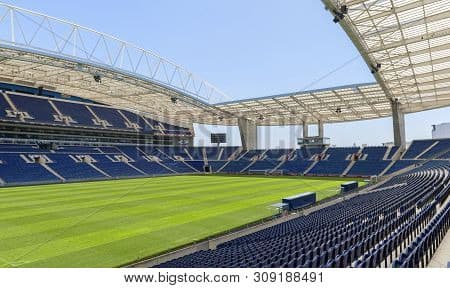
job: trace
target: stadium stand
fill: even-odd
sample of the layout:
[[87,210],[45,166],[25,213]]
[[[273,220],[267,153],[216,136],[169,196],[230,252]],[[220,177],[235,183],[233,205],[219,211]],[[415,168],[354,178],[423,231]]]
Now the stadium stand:
[[250,172],[253,171],[264,171],[268,172],[274,169],[275,169],[276,166],[280,164],[280,162],[276,160],[273,160],[269,158],[270,159],[260,160],[256,161],[245,170],[246,171]]
[[27,163],[21,155],[17,153],[0,153],[0,177],[3,182],[10,184],[37,183],[56,182],[60,180],[54,175],[46,169],[45,169],[43,165],[39,163]]
[[436,141],[437,140],[416,140],[411,143],[411,144],[408,149],[404,154],[402,158],[403,159],[414,159],[420,155],[432,146]]
[[347,176],[375,176],[381,174],[387,167],[391,162],[389,161],[385,161],[381,160],[377,161],[365,160],[360,160],[355,163],[346,175]]
[[[84,102],[79,102],[71,100],[66,100],[41,96],[22,94],[28,89],[21,89],[22,95],[16,92],[0,91],[0,107],[1,111],[0,120],[7,121],[30,123],[37,123],[49,125],[66,126],[75,126],[88,128],[137,131],[145,133],[158,133],[174,135],[191,135],[191,131],[187,128],[165,123],[159,122],[146,117],[144,118],[130,111],[114,109],[108,106]],[[37,93],[33,89],[28,92]],[[14,86],[21,88],[27,88],[23,86]],[[156,127],[153,131],[152,127]]]
[[[442,233],[449,225],[449,203],[438,212],[440,202],[449,195],[450,166],[441,164],[432,167],[423,167],[403,175],[397,176],[366,194],[357,195],[345,201],[318,210],[306,216],[301,216],[294,219],[227,242],[220,245],[214,250],[201,251],[158,265],[165,268],[188,267],[277,267],[293,268],[302,267],[417,267],[426,265],[436,248],[434,244],[443,238]],[[420,249],[405,249],[406,244]],[[425,258],[425,251],[429,251]]]
[[208,161],[208,165],[210,166],[211,170],[211,172],[220,172],[220,170],[224,165],[228,163],[227,161]]
[[[13,179],[9,176],[2,177],[5,185],[14,185],[18,184],[92,180],[108,178],[117,178],[140,177],[155,175],[181,173],[198,173],[204,171],[204,166],[210,166],[212,173],[262,173],[267,174],[273,171],[279,171],[283,174],[321,176],[342,176],[347,169],[345,176],[354,177],[365,177],[381,175],[388,175],[424,162],[438,163],[442,160],[450,158],[450,139],[443,139],[431,149],[427,150],[433,141],[427,141],[427,145],[420,146],[425,150],[420,151],[416,146],[412,155],[422,155],[428,160],[382,160],[387,152],[387,147],[343,148],[330,148],[326,153],[336,160],[323,160],[317,161],[305,160],[310,155],[319,155],[320,150],[306,152],[306,149],[289,150],[285,149],[243,151],[239,155],[237,147],[218,148],[214,147],[192,147],[170,146],[108,144],[103,146],[89,146],[59,145],[54,148],[41,148],[37,142],[29,144],[16,144],[6,143],[0,144],[0,154],[12,157],[4,160],[1,164],[4,172],[14,158],[21,164],[14,166],[12,170],[30,169],[36,172],[33,177]],[[28,155],[47,155],[49,163],[44,163],[63,179],[41,168],[42,164],[26,163],[24,159]],[[83,156],[88,156],[93,162],[88,164],[75,161]],[[361,151],[359,159],[348,161],[357,151]],[[216,159],[228,159],[233,155],[237,156],[232,160],[225,161]],[[205,162],[203,155],[207,155],[208,163]]]
[[72,158],[68,155],[62,154],[53,154],[49,156],[53,162],[48,164],[49,168],[50,167],[66,180],[70,181],[73,180],[85,180],[83,181],[101,179],[105,178],[105,175],[101,173],[94,168],[88,164],[83,162],[77,162]]
[[437,140],[437,144],[432,147],[432,148],[421,155],[420,156],[419,158],[422,159],[431,159],[443,153],[443,152],[447,152],[450,146],[450,139],[439,139],[441,140]]
[[60,112],[71,120],[69,125],[78,126],[93,127],[97,128],[98,126],[94,125],[94,118],[92,114],[86,107],[84,104],[65,101],[52,101],[55,106]]
[[52,107],[48,99],[35,97],[22,96],[15,94],[8,93],[7,95],[16,108],[18,112],[26,112],[30,117],[24,118],[25,121],[35,121],[40,123],[57,124],[55,121],[57,113]]
[[[449,1],[352,1],[324,0],[322,4],[350,36],[377,82],[289,93],[260,98],[234,100],[183,67],[154,53],[95,30],[7,4],[0,3],[7,33],[1,33],[0,79],[8,83],[0,83],[0,186],[9,186],[146,177],[168,175],[213,173],[248,174],[254,173],[316,176],[344,177],[370,178],[369,186],[330,197],[326,200],[295,211],[283,211],[277,219],[259,224],[264,213],[252,212],[258,223],[244,232],[225,235],[217,247],[211,238],[236,224],[220,227],[208,219],[208,212],[190,211],[183,204],[208,207],[209,212],[231,223],[231,216],[247,222],[238,224],[249,226],[252,220],[222,198],[225,189],[204,189],[208,194],[207,204],[198,204],[199,195],[194,191],[200,181],[190,181],[181,176],[183,197],[175,196],[171,185],[151,199],[142,197],[147,187],[123,203],[125,216],[118,224],[114,221],[119,204],[108,211],[101,206],[106,198],[92,195],[92,187],[85,196],[75,190],[76,201],[66,200],[58,188],[42,198],[51,198],[51,204],[39,201],[28,189],[10,189],[12,208],[5,207],[6,230],[13,233],[2,237],[10,242],[0,249],[9,252],[0,258],[5,267],[50,265],[87,266],[79,259],[89,254],[99,267],[107,263],[126,265],[137,259],[170,251],[169,257],[177,254],[176,245],[183,245],[184,256],[163,263],[157,259],[158,267],[172,268],[255,267],[311,268],[320,267],[426,267],[450,227],[450,139],[416,139],[407,147],[404,115],[448,106],[448,86],[450,58],[448,42],[450,17]],[[333,147],[324,133],[324,125],[347,121],[369,120],[384,117],[392,117],[395,146]],[[197,123],[204,125],[238,125],[243,147],[195,147],[192,127]],[[265,125],[303,125],[303,131],[299,149],[257,149],[258,129]],[[44,208],[74,201],[83,216],[92,214],[90,210],[103,211],[89,221],[97,227],[75,227],[76,239],[64,234],[60,241],[54,237],[73,228],[71,217],[79,218],[77,212],[59,207],[47,213]],[[48,242],[48,235],[54,242],[40,252],[46,256],[45,260],[35,256],[25,259],[28,248],[39,247]],[[147,218],[143,207],[134,209],[137,201],[141,204],[156,203],[159,207]],[[31,219],[40,226],[35,237],[20,225]],[[151,238],[170,246],[159,245],[153,252],[139,245]],[[193,229],[172,217],[176,209],[199,229]],[[248,200],[231,192],[233,200],[257,207],[258,196]],[[35,211],[29,216],[15,205],[30,194],[31,200],[23,205]],[[287,192],[271,178],[263,180],[270,191]],[[207,249],[186,255],[195,249],[186,241],[198,241],[202,236],[207,241],[194,245],[196,249]],[[240,183],[244,177],[233,177],[237,188],[254,186]],[[225,177],[209,177],[218,179],[210,184],[222,188]],[[143,225],[158,215],[163,221],[156,225]],[[318,135],[310,137],[309,125],[317,125]],[[337,187],[321,190],[328,194],[339,194]],[[10,210],[19,214],[20,222],[9,218]],[[261,191],[250,191],[244,191],[249,198]],[[166,236],[150,237],[149,230]],[[233,208],[232,212],[221,213],[225,206]],[[177,200],[177,205],[170,204],[167,197]],[[100,199],[102,203],[78,203]],[[357,137],[357,130],[347,134]],[[293,181],[294,190],[301,185]],[[184,237],[187,230],[195,234]],[[77,33],[55,33],[69,30]],[[210,208],[215,202],[223,205]],[[311,182],[323,182],[314,177]],[[173,205],[175,210],[164,210]]]
[[[343,174],[344,170],[347,168],[350,163],[350,161],[345,160],[341,159],[340,161],[336,160],[330,161],[332,160],[325,160],[317,162],[317,163],[308,173],[308,174],[313,175],[332,176],[339,175]],[[338,157],[344,157],[345,153],[344,153],[334,157],[337,157],[333,159],[335,159]]]
[[234,174],[239,173],[251,164],[251,161],[244,159],[237,161],[230,161],[222,168],[221,172],[229,173],[233,173]]
[[349,147],[351,148],[345,147],[332,147],[325,151],[326,155],[324,159],[330,161],[338,161],[349,160],[350,156],[358,152],[360,148],[358,147]]
[[408,167],[416,164],[420,162],[421,161],[413,160],[398,160],[392,165],[386,173],[387,174],[391,174]]
[[389,153],[386,158],[386,160],[391,160],[397,152],[399,148],[398,146],[392,146],[390,151],[389,152]]
[[361,154],[362,154],[361,158],[364,160],[370,160],[368,161],[377,160],[375,161],[383,160],[383,158],[388,148],[384,146],[379,146],[381,147],[364,147]]
[[312,165],[313,161],[309,161],[301,160],[295,159],[297,160],[285,161],[278,169],[278,170],[282,170],[284,175],[285,174],[293,174],[295,175],[302,174]]

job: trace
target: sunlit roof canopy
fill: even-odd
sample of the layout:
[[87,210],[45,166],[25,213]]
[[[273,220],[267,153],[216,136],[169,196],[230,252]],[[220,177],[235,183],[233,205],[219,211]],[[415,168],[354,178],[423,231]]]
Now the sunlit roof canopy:
[[357,47],[388,98],[397,98],[406,112],[413,112],[450,105],[450,0],[323,0],[327,7],[339,22]]
[[307,123],[330,123],[380,118],[391,115],[390,101],[397,98],[404,113],[409,113],[442,107],[450,105],[450,0],[367,0],[322,0],[355,44],[374,75],[376,82],[371,83],[300,92],[235,101],[206,81],[190,72],[183,67],[156,54],[114,37],[76,24],[6,4],[0,3],[0,81],[34,86],[82,97],[106,104],[137,111],[159,120],[186,126],[196,123],[228,125],[236,125],[238,116],[252,120],[261,125],[287,125]]
[[[210,123],[220,117],[225,124],[236,120],[210,104],[232,99],[206,81],[181,66],[150,51],[103,33],[76,24],[0,2],[0,81],[35,86],[42,86],[65,94],[78,96],[106,104],[139,111],[155,118],[182,125],[189,125],[193,122]],[[96,81],[93,76],[99,76]]]
[[379,85],[375,83],[354,85],[284,94],[238,101],[234,101],[218,104],[218,107],[233,114],[253,120],[263,125],[281,125],[324,122],[337,122],[361,120],[385,117],[391,115],[391,108],[390,103]]

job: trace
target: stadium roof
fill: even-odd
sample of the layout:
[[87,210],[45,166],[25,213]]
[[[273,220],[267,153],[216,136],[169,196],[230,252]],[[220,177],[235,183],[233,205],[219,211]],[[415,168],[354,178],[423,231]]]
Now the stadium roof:
[[75,95],[109,105],[113,105],[146,113],[157,119],[163,119],[168,122],[188,125],[194,122],[207,123],[220,117],[226,125],[228,119],[236,120],[210,104],[232,99],[211,84],[181,66],[154,53],[114,37],[76,24],[0,2],[0,81],[47,88],[69,95]]
[[322,0],[349,36],[356,46],[368,65],[387,97],[398,99],[405,112],[414,112],[429,109],[442,107],[450,105],[450,0],[335,0]]
[[235,125],[238,116],[253,120],[260,125],[282,125],[324,122],[329,123],[379,118],[391,115],[390,101],[397,98],[401,105],[401,109],[406,113],[421,111],[450,105],[450,0],[322,0],[352,40],[374,75],[376,83],[354,85],[235,101],[209,83],[180,66],[152,52],[106,34],[69,22],[6,4],[0,3],[0,81],[35,86],[40,86],[66,94],[79,96],[106,104],[139,111],[157,119],[185,126],[195,123]]
[[309,123],[326,122],[338,122],[377,118],[389,116],[391,113],[391,106],[380,86],[376,83],[352,85],[317,90],[305,91],[237,101],[232,101],[218,104],[218,107],[233,114],[255,120],[262,125],[281,125]]
[[356,46],[376,79],[378,83],[357,85],[286,94],[224,103],[219,105],[224,110],[253,119],[260,123],[268,125],[289,124],[301,124],[303,119],[306,123],[352,121],[383,117],[392,115],[390,104],[391,99],[396,99],[400,102],[402,111],[408,113],[443,107],[450,105],[450,0],[322,0],[335,18],[335,22],[339,22]]

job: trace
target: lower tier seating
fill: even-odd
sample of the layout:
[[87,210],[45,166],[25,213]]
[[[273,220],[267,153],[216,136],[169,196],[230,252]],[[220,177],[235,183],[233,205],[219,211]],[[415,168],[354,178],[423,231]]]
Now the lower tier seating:
[[[320,158],[313,157],[308,161],[303,154],[309,149],[288,150],[284,149],[242,151],[236,147],[219,147],[221,148],[159,146],[145,145],[108,145],[102,146],[90,145],[60,145],[55,147],[38,143],[22,144],[0,143],[0,153],[4,159],[0,159],[0,185],[11,185],[41,182],[81,181],[86,180],[116,178],[142,177],[154,175],[184,173],[203,173],[205,165],[209,165],[212,172],[229,173],[234,174],[261,171],[297,175],[302,174],[324,176],[344,176],[366,177],[374,175],[379,175],[385,171],[384,175],[388,175],[408,167],[418,166],[427,161],[436,162],[449,160],[446,143],[450,146],[450,141],[439,140],[439,144],[433,147],[440,151],[439,159],[395,160],[369,160],[375,158],[379,159],[389,151],[384,147],[371,147],[363,150],[363,155],[372,155],[372,157],[342,157],[358,148],[344,149],[333,148],[332,154],[341,156],[337,158],[348,158],[353,160],[330,160],[326,157],[322,160],[314,162]],[[204,159],[203,155],[205,151],[217,158],[223,159],[222,154],[230,155],[230,151],[234,153],[230,160],[218,160]],[[23,159],[32,159],[37,155],[45,155],[47,160],[42,163],[34,163]],[[85,155],[92,159],[92,163],[88,164],[81,160]],[[279,154],[287,156],[279,158]],[[24,172],[32,176],[24,176]],[[24,171],[22,174],[16,171]]]
[[449,227],[449,204],[442,209],[441,204],[448,198],[450,186],[450,165],[440,164],[430,168],[424,166],[408,173],[393,177],[388,182],[366,194],[357,195],[347,200],[318,210],[306,216],[302,216],[221,244],[214,250],[201,251],[158,265],[157,267],[171,268],[188,267],[283,267],[287,268],[336,267],[425,267],[437,245]]
[[13,153],[0,153],[0,178],[3,182],[8,183],[14,184],[19,183],[35,183],[59,181],[60,179],[58,178],[46,169],[40,164],[36,163],[27,163],[19,154]]

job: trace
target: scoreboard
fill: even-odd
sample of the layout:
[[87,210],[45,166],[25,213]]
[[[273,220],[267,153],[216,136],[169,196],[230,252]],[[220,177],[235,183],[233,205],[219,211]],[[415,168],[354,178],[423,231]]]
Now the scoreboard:
[[211,139],[211,143],[217,144],[226,143],[226,133],[211,133],[210,135]]

